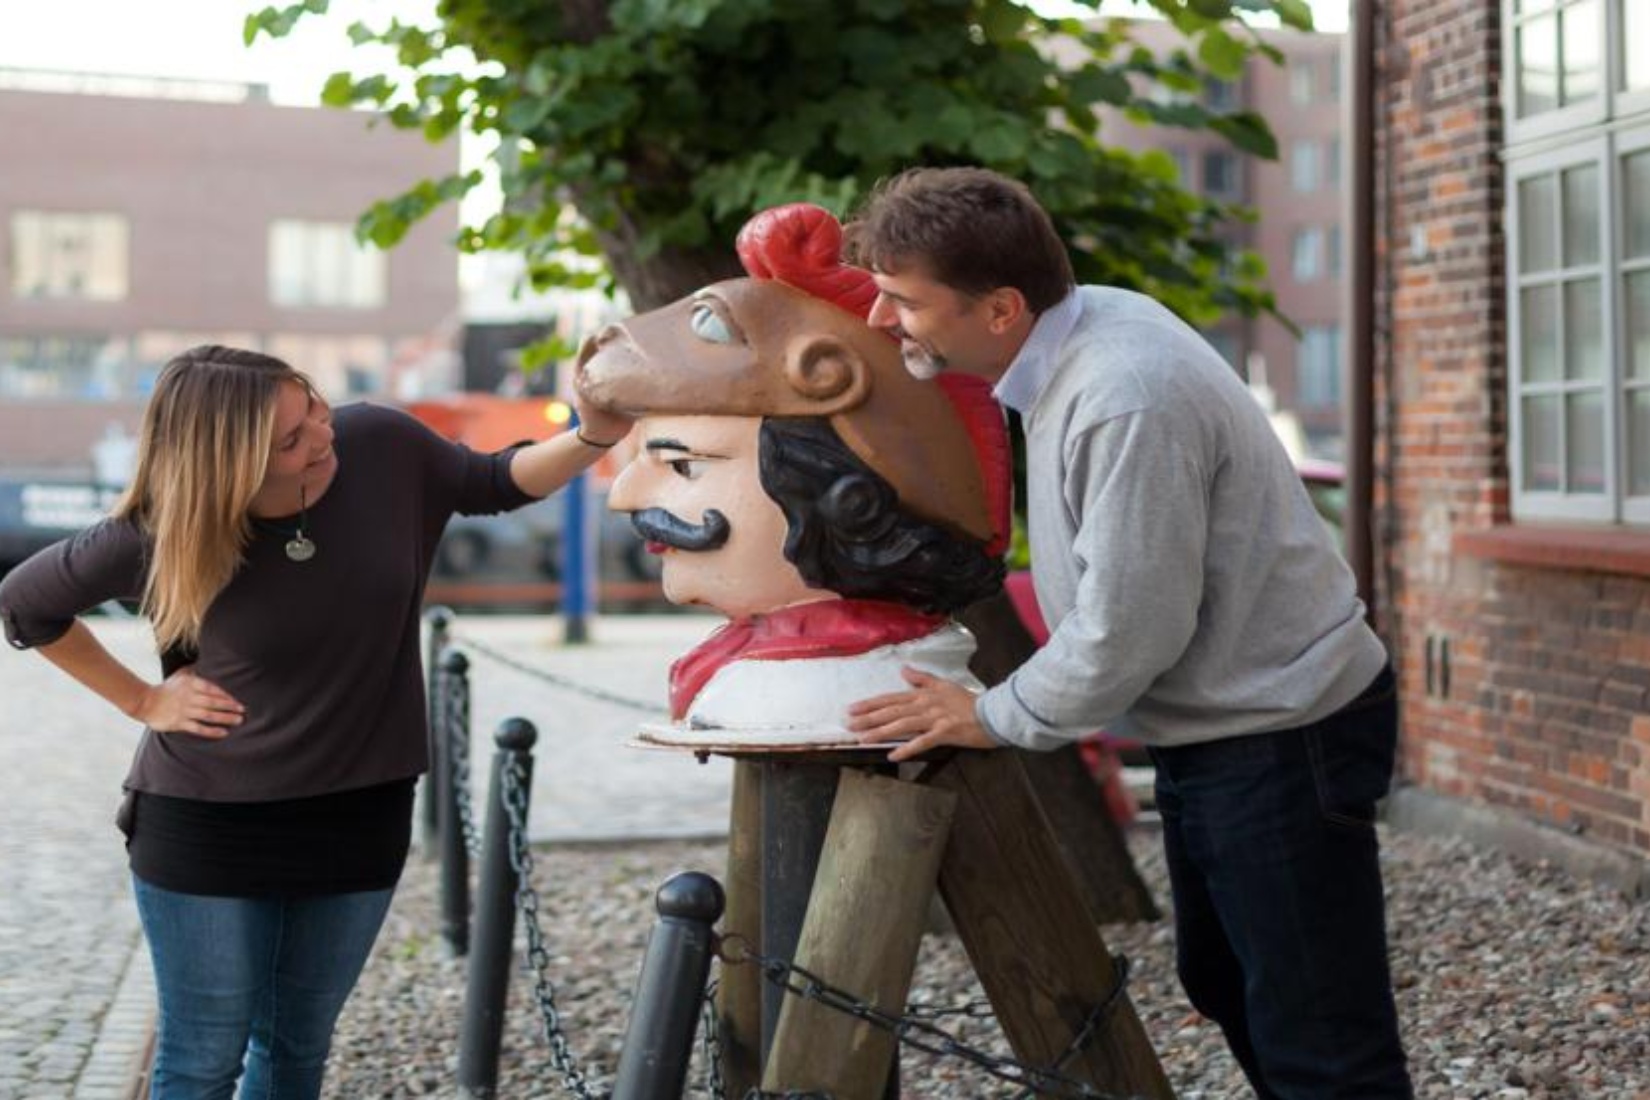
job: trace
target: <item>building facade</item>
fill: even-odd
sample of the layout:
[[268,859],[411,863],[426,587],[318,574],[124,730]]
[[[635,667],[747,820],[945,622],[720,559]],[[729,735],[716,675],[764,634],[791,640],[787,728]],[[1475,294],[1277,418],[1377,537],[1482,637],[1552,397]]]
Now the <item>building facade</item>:
[[395,392],[403,371],[423,369],[458,323],[457,212],[442,209],[388,253],[355,244],[354,220],[376,200],[390,198],[420,179],[445,177],[459,168],[456,141],[437,146],[353,112],[271,105],[255,87],[13,72],[0,73],[0,139],[10,151],[0,169],[0,463],[33,467],[86,464],[88,445],[112,423],[130,429],[159,367],[173,354],[195,344],[218,341],[268,351],[305,370],[334,397]]
[[[1159,150],[1174,159],[1183,184],[1200,195],[1249,205],[1258,215],[1254,224],[1233,224],[1230,239],[1258,253],[1265,262],[1279,312],[1300,329],[1298,336],[1276,318],[1227,318],[1206,335],[1253,385],[1269,387],[1281,408],[1292,412],[1304,430],[1306,449],[1316,457],[1341,458],[1345,368],[1344,304],[1345,110],[1342,54],[1344,35],[1264,31],[1264,39],[1285,56],[1281,66],[1265,58],[1252,59],[1241,81],[1219,85],[1203,104],[1216,111],[1254,110],[1267,120],[1279,144],[1276,162],[1247,156],[1215,133],[1136,124],[1113,111],[1104,119],[1105,140],[1133,151]],[[1165,52],[1184,43],[1167,23],[1141,22],[1134,27],[1137,38],[1154,51]]]
[[1650,2],[1628,0],[1363,0],[1373,5],[1375,249],[1374,399],[1376,412],[1374,518],[1379,617],[1401,668],[1404,734],[1401,771],[1413,790],[1507,823],[1586,840],[1636,866],[1650,854]]

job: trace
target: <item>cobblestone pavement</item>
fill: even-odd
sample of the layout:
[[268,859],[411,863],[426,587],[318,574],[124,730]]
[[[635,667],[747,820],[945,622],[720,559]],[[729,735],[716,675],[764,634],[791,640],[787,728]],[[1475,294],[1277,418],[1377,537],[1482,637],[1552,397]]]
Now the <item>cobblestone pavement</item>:
[[[37,655],[0,648],[0,950],[0,1100],[118,1100],[130,1092],[152,1021],[152,977],[130,894],[123,849],[112,819],[138,730],[111,708],[82,690]],[[535,839],[701,836],[725,831],[730,768],[724,759],[700,766],[691,756],[630,748],[627,743],[644,712],[579,695],[472,649],[475,792],[483,793],[494,729],[507,716],[527,717],[539,728],[531,827]],[[587,645],[564,645],[560,620],[537,616],[462,616],[453,630],[526,666],[664,709],[668,664],[721,621],[707,616],[667,615],[595,618]],[[129,620],[95,619],[92,627],[118,656],[149,676],[157,673],[145,625]]]
[[[148,1033],[153,1001],[151,974],[131,899],[123,849],[113,822],[123,776],[139,730],[32,653],[0,652],[0,865],[5,871],[0,893],[0,1098],[23,1100],[113,1100],[126,1096]],[[156,668],[141,623],[99,620],[94,629],[117,654],[151,675]]]

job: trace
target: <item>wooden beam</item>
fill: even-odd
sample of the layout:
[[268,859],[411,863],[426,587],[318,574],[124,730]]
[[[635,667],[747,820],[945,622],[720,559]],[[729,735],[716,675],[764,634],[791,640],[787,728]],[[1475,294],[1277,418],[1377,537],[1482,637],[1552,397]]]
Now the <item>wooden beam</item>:
[[[1056,839],[1077,877],[1083,897],[1095,922],[1103,923],[1157,918],[1160,914],[1126,847],[1121,826],[1107,812],[1102,792],[1084,764],[1075,743],[1047,753],[1018,752],[1033,778],[1032,790],[1051,822]],[[1004,591],[966,607],[957,617],[977,638],[978,649],[969,667],[989,687],[1002,682],[1039,648]]]
[[[761,944],[761,767],[751,759],[734,761],[726,884],[727,901],[722,924],[723,937],[738,935],[753,949]],[[720,970],[716,1004],[724,1077],[729,1097],[742,1097],[761,1083],[762,976],[754,965],[725,965]]]
[[[1031,1065],[1048,1066],[1064,1055],[1094,1008],[1105,1000],[1117,984],[1116,968],[1038,804],[1018,758],[1006,752],[964,752],[923,774],[923,781],[959,796],[952,835],[939,876],[940,889],[961,939],[1017,1058]],[[1129,998],[1123,995],[1088,1045],[1070,1058],[1062,1072],[1103,1091],[1169,1099],[1174,1094]]]
[[[892,1015],[903,1014],[929,905],[958,799],[953,792],[844,769],[796,955],[797,963],[823,980]],[[799,997],[787,996],[762,1083],[766,1091],[820,1091],[845,1099],[883,1097],[897,1050],[893,1035],[841,1012]]]

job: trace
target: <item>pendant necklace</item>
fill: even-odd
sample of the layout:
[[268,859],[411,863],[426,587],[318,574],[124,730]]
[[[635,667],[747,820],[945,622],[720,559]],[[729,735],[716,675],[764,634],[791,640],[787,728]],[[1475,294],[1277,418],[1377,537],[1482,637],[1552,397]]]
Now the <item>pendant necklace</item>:
[[308,562],[316,554],[316,544],[305,533],[307,518],[307,496],[304,488],[300,485],[300,514],[296,530],[291,538],[285,543],[285,553],[289,560],[298,563]]

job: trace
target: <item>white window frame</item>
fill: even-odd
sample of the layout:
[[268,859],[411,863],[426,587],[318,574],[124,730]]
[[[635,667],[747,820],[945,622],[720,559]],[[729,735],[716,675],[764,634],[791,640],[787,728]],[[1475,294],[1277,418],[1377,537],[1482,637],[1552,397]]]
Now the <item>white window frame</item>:
[[[1613,155],[1604,173],[1615,193],[1615,206],[1608,210],[1614,231],[1607,235],[1612,254],[1611,276],[1608,280],[1610,298],[1625,303],[1627,275],[1631,272],[1650,271],[1650,257],[1629,259],[1625,252],[1627,194],[1622,177],[1627,156],[1650,150],[1650,117],[1642,126],[1620,133],[1613,142]],[[1627,353],[1627,311],[1624,305],[1616,310],[1615,339],[1616,354],[1612,356],[1615,387],[1616,421],[1622,425],[1615,453],[1618,468],[1624,479],[1620,495],[1622,521],[1636,525],[1650,525],[1650,493],[1634,496],[1629,495],[1625,475],[1628,468],[1628,433],[1625,429],[1628,403],[1629,381],[1626,376]],[[1640,380],[1632,388],[1650,388],[1650,383]],[[1645,196],[1645,204],[1650,207],[1650,196]]]
[[[1533,18],[1529,15],[1520,17],[1514,14],[1517,0],[1502,0],[1503,47],[1502,52],[1504,116],[1508,145],[1516,144],[1556,134],[1561,134],[1602,122],[1608,117],[1610,98],[1619,79],[1621,53],[1610,48],[1620,27],[1619,6],[1623,0],[1600,0],[1599,38],[1601,66],[1599,94],[1587,101],[1557,108],[1528,118],[1520,118],[1517,113],[1518,100],[1517,29]],[[1554,10],[1570,7],[1581,0],[1553,0]],[[1539,13],[1534,18],[1559,18],[1557,14]],[[1562,67],[1562,43],[1560,39],[1560,63]]]
[[[1522,120],[1513,117],[1517,94],[1514,37],[1520,22],[1513,15],[1514,0],[1503,0],[1503,102],[1507,131],[1505,198],[1507,350],[1508,467],[1514,520],[1570,520],[1650,527],[1650,495],[1627,496],[1628,461],[1625,280],[1628,273],[1647,269],[1644,259],[1628,261],[1625,253],[1627,195],[1621,178],[1625,157],[1650,147],[1650,89],[1625,92],[1625,5],[1645,0],[1604,0],[1600,5],[1601,58],[1600,93],[1595,99]],[[1599,180],[1601,319],[1604,348],[1604,432],[1605,490],[1600,496],[1524,489],[1522,289],[1517,263],[1522,242],[1518,203],[1522,180],[1585,164],[1597,166]],[[1564,447],[1568,421],[1561,417],[1560,446]],[[1562,381],[1552,384],[1551,392],[1566,392]],[[1568,469],[1567,447],[1561,455]]]
[[[1610,285],[1615,267],[1612,227],[1620,222],[1610,214],[1613,192],[1607,167],[1608,141],[1598,137],[1508,163],[1506,181],[1506,258],[1509,376],[1509,471],[1515,517],[1609,522],[1616,519],[1620,463],[1610,457],[1619,454],[1616,424],[1619,418],[1618,386],[1619,368],[1609,350],[1617,344],[1608,336],[1615,331],[1615,295]],[[1601,494],[1578,494],[1525,488],[1523,399],[1526,395],[1523,364],[1522,291],[1527,284],[1518,270],[1523,235],[1517,198],[1522,180],[1562,173],[1565,169],[1593,165],[1599,169],[1601,336],[1606,342],[1605,373],[1598,385],[1605,398],[1604,431],[1605,484]],[[1595,387],[1563,379],[1541,385],[1533,392],[1560,396]],[[1564,469],[1568,473],[1567,422],[1561,403],[1559,450]],[[1560,345],[1563,349],[1563,300],[1560,294]],[[1563,202],[1560,188],[1557,216],[1562,223]],[[1564,285],[1561,257],[1557,285]],[[1554,238],[1562,244],[1561,224]]]
[[1626,76],[1626,53],[1627,49],[1625,20],[1623,16],[1623,4],[1641,3],[1645,0],[1612,0],[1607,6],[1610,13],[1607,28],[1612,36],[1609,42],[1616,44],[1616,49],[1607,49],[1606,61],[1610,68],[1608,79],[1608,93],[1612,98],[1612,116],[1621,118],[1650,110],[1650,87],[1630,91],[1624,87]]

